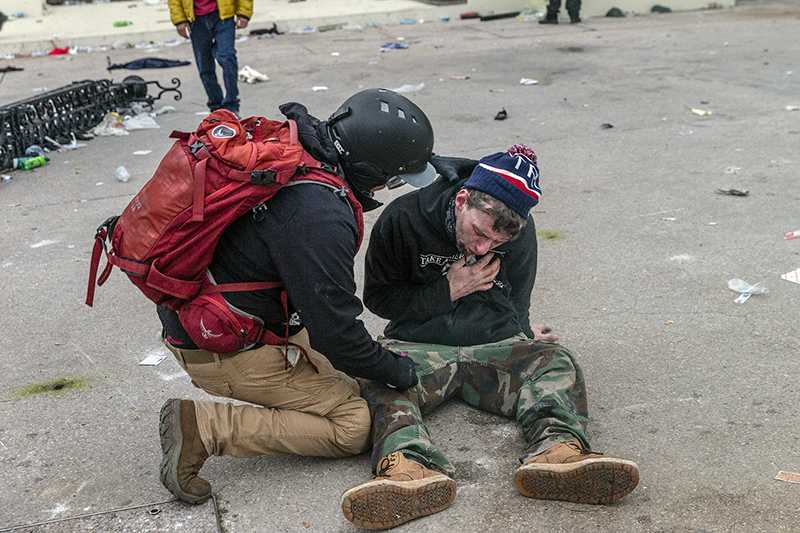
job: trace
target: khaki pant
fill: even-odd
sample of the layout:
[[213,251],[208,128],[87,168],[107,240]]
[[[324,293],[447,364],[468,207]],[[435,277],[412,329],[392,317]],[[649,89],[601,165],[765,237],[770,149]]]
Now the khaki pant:
[[[304,329],[289,340],[305,349],[320,373],[315,371],[302,354],[294,367],[286,369],[282,347],[268,345],[227,357],[200,350],[180,350],[165,342],[195,385],[212,395],[239,400],[263,407],[206,401],[194,401],[201,440],[209,455],[229,455],[237,457],[291,454],[309,456],[342,457],[363,452],[370,448],[370,414],[365,400],[361,398],[359,386],[355,380],[335,369],[323,355],[310,348],[307,333]],[[197,358],[211,360],[198,364],[186,363]]]

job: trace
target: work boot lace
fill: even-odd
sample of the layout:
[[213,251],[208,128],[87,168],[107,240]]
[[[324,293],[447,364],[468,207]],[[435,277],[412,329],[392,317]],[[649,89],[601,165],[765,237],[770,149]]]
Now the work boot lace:
[[377,473],[377,477],[387,477],[387,472],[391,469],[396,465],[398,461],[397,454],[392,453],[388,456],[383,458],[380,463]]

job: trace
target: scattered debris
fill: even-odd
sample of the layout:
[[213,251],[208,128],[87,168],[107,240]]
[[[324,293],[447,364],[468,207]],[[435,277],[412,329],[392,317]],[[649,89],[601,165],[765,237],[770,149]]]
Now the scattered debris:
[[128,171],[125,166],[121,166],[117,168],[116,173],[117,179],[121,182],[128,182],[130,179],[130,175]]
[[499,120],[501,121],[506,119],[507,117],[507,112],[504,108],[498,112],[494,118],[494,120]]
[[652,14],[653,13],[671,13],[672,9],[668,7],[659,5],[653,5],[651,9]]
[[737,174],[741,169],[740,167],[730,166],[732,167],[727,167],[724,172],[726,173],[724,174]]
[[521,78],[520,83],[520,85],[534,85],[538,84],[538,80],[526,78]]
[[266,75],[259,72],[247,65],[246,65],[240,69],[238,73],[238,80],[248,82],[246,83],[252,84],[260,82],[270,81],[270,78]]
[[613,125],[609,123],[604,123],[599,126],[600,131],[601,130],[603,130],[613,128]]
[[161,126],[147,113],[141,113],[134,116],[125,116],[122,122],[125,129],[129,131],[143,129],[159,129]]
[[618,18],[624,18],[625,16],[624,12],[620,9],[616,7],[612,8],[607,12],[605,16],[607,17]]
[[687,106],[683,106],[689,110],[693,113],[697,115],[703,116],[707,116],[712,115],[712,111],[710,110],[704,110],[695,108],[691,108]]
[[479,13],[475,12],[468,12],[466,13],[462,13],[460,16],[461,19],[473,19],[480,18],[480,17]]
[[[144,359],[138,364],[141,366],[156,366],[160,364],[167,356],[162,354],[155,353],[151,353]],[[150,514],[156,514],[155,512]]]
[[767,293],[768,292],[768,288],[761,286],[761,282],[752,285],[740,279],[732,279],[728,281],[729,289],[741,293],[739,297],[738,296],[734,303],[743,303],[749,299],[751,295]]
[[464,76],[454,75],[449,77],[451,78],[449,79],[458,80],[466,80],[470,79],[470,76]]
[[491,14],[479,17],[481,21],[489,21],[502,19],[509,18],[515,18],[520,15],[520,11],[515,11],[511,12],[501,13],[495,14]]
[[781,275],[781,279],[783,279],[791,282],[800,284],[800,268],[799,268],[785,274]]
[[380,51],[383,52],[390,50],[397,49],[406,49],[409,47],[406,45],[402,44],[398,42],[389,42],[391,43],[387,43],[380,47]]
[[45,157],[39,156],[32,157],[26,157],[16,158],[12,159],[12,165],[13,169],[33,170],[33,169],[44,166],[50,161],[50,158],[46,156]]
[[152,150],[138,150],[132,153],[135,155],[147,155],[153,152],[152,151]]
[[425,83],[423,82],[416,85],[405,84],[397,88],[393,89],[393,91],[400,94],[407,93],[416,92],[421,90],[425,87]]
[[268,29],[256,29],[249,31],[249,35],[253,36],[268,35],[282,35],[277,29],[276,23],[273,23],[272,27]]
[[742,189],[732,188],[730,189],[715,189],[715,193],[733,196],[749,196],[749,189]]
[[682,136],[692,135],[693,134],[693,130],[689,130],[684,132],[679,132],[678,134]]
[[325,86],[313,86],[312,89],[312,91],[316,92],[323,91],[327,91],[329,87]]
[[783,239],[790,240],[795,238],[800,237],[800,230],[796,230],[794,231],[786,234],[782,236]]
[[774,479],[788,482],[793,483],[800,483],[800,473],[796,473],[784,471],[779,471],[779,472]]
[[152,57],[144,58],[121,64],[112,64],[109,56],[107,56],[107,70],[120,69],[126,69],[135,70],[155,68],[169,68],[190,65],[190,61],[171,60]]
[[787,111],[796,111],[800,110],[800,106],[798,105],[787,105],[786,108]]

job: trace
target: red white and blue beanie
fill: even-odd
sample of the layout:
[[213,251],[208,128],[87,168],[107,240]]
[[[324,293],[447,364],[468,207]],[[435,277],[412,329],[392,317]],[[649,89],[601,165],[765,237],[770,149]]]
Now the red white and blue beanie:
[[542,195],[539,185],[539,170],[537,166],[537,158],[533,150],[524,145],[514,145],[505,152],[499,152],[482,158],[464,185],[464,187],[482,191],[496,198],[521,215],[523,219],[527,219],[531,210],[538,202]]

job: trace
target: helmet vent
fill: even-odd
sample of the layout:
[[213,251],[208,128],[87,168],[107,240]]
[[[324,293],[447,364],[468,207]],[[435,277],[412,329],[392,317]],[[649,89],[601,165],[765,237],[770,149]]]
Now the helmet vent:
[[380,103],[380,107],[382,112],[389,113],[389,105],[387,102],[381,101]]

